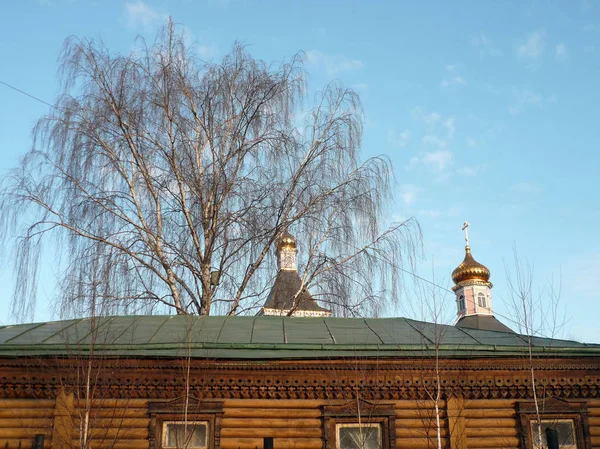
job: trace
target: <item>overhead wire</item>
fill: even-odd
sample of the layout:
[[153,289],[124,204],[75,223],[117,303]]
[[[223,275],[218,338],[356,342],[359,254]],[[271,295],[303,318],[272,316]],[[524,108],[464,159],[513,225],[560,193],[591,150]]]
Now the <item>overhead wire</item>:
[[[454,294],[452,290],[446,287],[440,285],[415,273],[400,266],[392,262],[395,268],[411,276],[429,284],[439,289],[449,293]],[[1,84],[17,92],[54,109],[61,110],[61,108],[45,101],[27,92],[1,80],[0,83]],[[512,318],[498,312],[494,312],[494,314],[518,326],[524,325],[523,323],[515,320]],[[543,338],[550,338],[552,337],[547,337],[542,335]]]

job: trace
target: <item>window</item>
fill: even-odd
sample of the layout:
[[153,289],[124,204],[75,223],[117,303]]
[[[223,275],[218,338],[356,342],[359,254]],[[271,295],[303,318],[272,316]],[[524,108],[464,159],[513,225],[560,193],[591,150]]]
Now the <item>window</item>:
[[167,421],[163,423],[163,435],[162,448],[184,448],[188,449],[203,448],[207,447],[208,422],[204,421],[195,422],[193,421]]
[[396,445],[395,434],[395,403],[383,401],[372,402],[360,399],[359,404],[355,401],[337,405],[326,405],[322,407],[323,415],[323,423],[324,449],[394,449]]
[[478,299],[478,303],[479,307],[487,307],[486,302],[485,295],[482,293],[480,293],[477,295]]
[[149,449],[220,449],[220,431],[223,412],[223,405],[222,400],[210,399],[201,399],[190,397],[186,400],[179,398],[169,401],[155,401],[149,403],[150,424],[149,441]]
[[464,311],[466,307],[465,306],[465,297],[462,295],[461,295],[458,300],[458,312]]
[[521,431],[524,449],[547,449],[546,429],[550,428],[557,431],[558,447],[562,449],[591,449],[587,403],[583,402],[553,398],[547,398],[538,403],[540,415],[536,411],[536,404],[532,401],[525,401],[518,403],[517,409],[521,424]]
[[534,449],[543,449],[548,448],[547,436],[546,433],[547,429],[552,429],[556,431],[558,444],[561,449],[578,449],[575,440],[575,429],[573,420],[567,419],[559,419],[557,420],[541,420],[541,427],[539,422],[531,422],[532,439]]
[[336,433],[337,449],[381,449],[381,428],[380,424],[362,424],[350,423],[348,424],[338,424],[336,427]]

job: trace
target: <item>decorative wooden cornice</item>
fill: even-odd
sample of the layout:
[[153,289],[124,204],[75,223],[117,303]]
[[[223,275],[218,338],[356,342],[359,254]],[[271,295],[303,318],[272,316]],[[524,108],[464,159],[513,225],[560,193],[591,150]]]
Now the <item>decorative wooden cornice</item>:
[[[344,399],[355,397],[358,391],[364,399],[380,400],[423,399],[438,385],[433,363],[420,360],[369,361],[353,360],[274,362],[267,363],[167,360],[114,360],[95,360],[93,366],[96,391],[104,398],[118,398],[172,399],[181,396],[187,387],[196,397],[221,399],[229,398],[302,399]],[[481,361],[452,361],[441,368],[439,379],[445,397],[461,396],[467,399],[526,399],[532,397],[530,363],[522,360]],[[0,361],[0,398],[55,398],[61,389],[78,392],[82,387],[79,380],[87,368],[88,361],[81,359],[17,359]],[[600,398],[600,361],[595,359],[543,360],[533,360],[538,395],[566,398]]]

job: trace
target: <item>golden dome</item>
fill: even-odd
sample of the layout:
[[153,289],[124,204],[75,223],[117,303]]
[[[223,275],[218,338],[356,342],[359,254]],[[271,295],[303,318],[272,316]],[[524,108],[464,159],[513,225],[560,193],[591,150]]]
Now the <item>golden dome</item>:
[[286,230],[279,237],[276,244],[278,249],[286,248],[290,248],[295,249],[296,247],[296,240],[294,236],[292,235]]
[[489,284],[490,273],[489,269],[475,260],[471,255],[470,246],[465,247],[466,253],[463,261],[452,273],[452,279],[456,285],[472,281],[479,283]]

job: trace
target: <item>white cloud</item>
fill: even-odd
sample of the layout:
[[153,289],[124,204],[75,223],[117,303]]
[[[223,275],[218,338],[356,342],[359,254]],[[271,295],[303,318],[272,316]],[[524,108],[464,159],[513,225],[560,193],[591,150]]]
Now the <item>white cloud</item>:
[[484,171],[486,167],[486,165],[477,165],[475,166],[465,166],[458,169],[457,172],[460,175],[471,177],[477,176],[480,172]]
[[493,46],[492,41],[488,37],[481,33],[472,37],[470,42],[473,47],[479,50],[480,57],[491,56],[498,56],[503,55],[501,51]]
[[592,33],[598,31],[600,31],[600,25],[592,24],[587,24],[582,27],[581,31],[585,33]]
[[306,52],[306,60],[308,64],[318,67],[322,67],[326,69],[328,75],[333,76],[342,72],[347,72],[356,71],[364,68],[364,63],[360,60],[356,59],[352,59],[342,55],[332,55],[326,54],[317,50],[310,50]]
[[138,0],[134,2],[127,2],[125,5],[125,15],[127,20],[127,24],[130,29],[137,30],[141,29],[146,32],[151,31],[164,20],[165,16],[158,13],[141,0]]
[[529,107],[536,107],[542,109],[548,104],[552,104],[556,102],[556,97],[554,94],[546,97],[541,94],[528,90],[521,91],[517,90],[513,94],[513,99],[512,103],[509,107],[509,112],[513,114],[517,114]]
[[450,166],[452,162],[453,156],[451,152],[446,150],[440,150],[440,151],[425,153],[423,158],[423,162],[428,166],[438,171],[443,171]]
[[466,85],[466,81],[458,72],[459,64],[449,64],[445,66],[446,76],[442,80],[440,84],[441,87],[446,88],[452,86],[461,86]]
[[425,135],[422,140],[425,145],[429,145],[436,146],[441,149],[447,148],[447,144],[446,140],[445,140],[433,135]]
[[411,133],[409,129],[406,129],[399,133],[389,128],[388,133],[388,141],[392,144],[397,146],[402,147],[406,146],[411,137]]
[[463,77],[459,76],[455,76],[455,77],[448,78],[444,78],[440,83],[441,87],[447,88],[448,87],[454,85],[461,86],[466,84],[466,82]]
[[428,127],[433,127],[437,124],[443,119],[440,113],[434,112],[427,112],[421,107],[417,107],[411,111],[411,115],[413,119],[421,121]]
[[447,129],[449,139],[453,137],[455,132],[455,122],[454,117],[447,117],[443,122],[443,126]]
[[465,142],[468,147],[473,148],[474,148],[478,146],[478,143],[476,139],[471,137],[466,137]]
[[517,57],[522,60],[531,63],[539,61],[542,57],[545,50],[545,33],[542,31],[536,31],[527,35],[527,37],[517,46],[516,53]]
[[567,46],[563,43],[559,43],[555,48],[555,56],[557,61],[561,62],[566,60],[568,56]]
[[540,193],[544,190],[538,185],[533,183],[525,182],[519,182],[512,185],[512,189],[515,191],[522,193],[525,193],[534,194]]
[[403,202],[407,206],[411,206],[415,202],[417,195],[421,189],[413,184],[405,184],[401,186],[399,195]]

